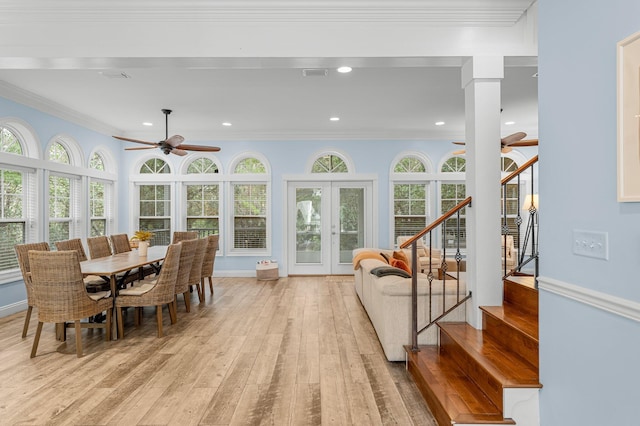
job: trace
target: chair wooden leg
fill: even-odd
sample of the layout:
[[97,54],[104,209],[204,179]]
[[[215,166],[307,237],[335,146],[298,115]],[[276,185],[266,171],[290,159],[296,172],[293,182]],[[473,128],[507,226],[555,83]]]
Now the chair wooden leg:
[[134,310],[134,325],[136,326],[140,326],[141,324],[141,308],[139,307],[135,307]]
[[112,320],[112,309],[107,309],[106,314],[106,319],[105,328],[106,326],[105,339],[106,341],[110,341],[112,337],[111,338]]
[[212,277],[210,276],[208,277],[207,277],[209,284],[210,292],[212,296],[214,293]]
[[117,320],[118,336],[121,340],[124,336],[123,318],[122,311],[123,307],[116,307]]
[[175,306],[173,303],[174,302],[171,302],[167,304],[167,305],[169,312],[171,323],[171,324],[175,324],[177,322],[177,318]]
[[195,286],[197,291],[199,302],[200,303],[202,304],[204,302],[203,298],[202,293],[201,281],[195,284]]
[[77,356],[78,358],[82,357],[82,346],[81,325],[80,320],[75,320],[75,331],[76,337],[75,335],[76,347]]
[[32,306],[28,306],[27,313],[26,312],[25,322],[23,327],[22,338],[25,338],[27,334],[30,320],[32,312],[33,307]]
[[189,313],[190,311],[190,295],[188,291],[184,293],[183,292],[183,296],[185,305],[186,312]]
[[157,337],[162,337],[163,335],[163,331],[162,324],[163,320],[162,313],[162,305],[158,305],[156,306],[157,332]]
[[33,358],[36,356],[37,349],[39,342],[39,341],[41,334],[43,323],[39,321],[38,323],[33,345],[30,357]]

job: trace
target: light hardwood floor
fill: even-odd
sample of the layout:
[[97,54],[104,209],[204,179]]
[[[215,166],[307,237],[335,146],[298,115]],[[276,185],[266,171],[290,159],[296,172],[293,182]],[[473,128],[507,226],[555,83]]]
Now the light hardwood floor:
[[436,425],[435,421],[402,363],[389,363],[385,358],[373,328],[353,289],[353,277],[293,277],[265,282],[249,278],[216,278],[213,299],[207,294],[206,304],[198,305],[196,293],[191,294],[192,312],[186,313],[179,295],[178,324],[170,325],[166,307],[164,313],[164,338],[156,338],[154,309],[145,308],[143,325],[135,328],[131,312],[125,319],[125,339],[105,343],[102,330],[83,330],[84,358],[76,358],[73,329],[69,329],[66,343],[55,341],[53,325],[45,324],[36,359],[29,359],[37,322],[37,310],[33,314],[28,336],[20,338],[24,312],[0,319],[0,424],[35,424],[210,425],[318,425],[322,424],[361,425]]

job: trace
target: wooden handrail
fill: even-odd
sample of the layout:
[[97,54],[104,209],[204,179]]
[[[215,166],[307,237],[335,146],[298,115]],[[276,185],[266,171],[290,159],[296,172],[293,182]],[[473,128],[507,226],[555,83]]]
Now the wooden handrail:
[[501,185],[503,185],[507,183],[520,174],[525,170],[538,161],[538,157],[537,155],[532,158],[526,162],[516,170],[501,180]]
[[427,233],[431,231],[446,220],[455,214],[464,207],[471,204],[472,199],[471,195],[458,204],[453,208],[446,213],[441,216],[421,231],[400,245],[400,248],[405,248],[411,245],[417,240],[422,237]]

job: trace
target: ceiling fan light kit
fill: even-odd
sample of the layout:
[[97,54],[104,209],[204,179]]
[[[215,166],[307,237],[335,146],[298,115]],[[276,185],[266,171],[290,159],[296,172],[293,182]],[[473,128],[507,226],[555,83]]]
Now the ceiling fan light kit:
[[182,144],[185,138],[179,135],[168,136],[168,117],[172,110],[168,109],[162,109],[163,114],[165,114],[165,139],[158,142],[151,142],[118,136],[113,136],[114,138],[125,141],[148,145],[145,147],[137,147],[125,148],[125,150],[139,150],[159,148],[165,155],[172,154],[183,156],[188,154],[188,151],[211,152],[221,151],[219,147],[213,147],[197,145],[190,145]]

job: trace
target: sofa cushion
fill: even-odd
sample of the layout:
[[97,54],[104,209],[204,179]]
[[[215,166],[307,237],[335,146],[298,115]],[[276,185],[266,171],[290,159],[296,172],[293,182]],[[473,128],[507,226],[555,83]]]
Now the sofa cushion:
[[380,266],[371,270],[370,273],[378,277],[393,275],[398,276],[405,278],[409,278],[412,276],[402,269],[392,266]]

